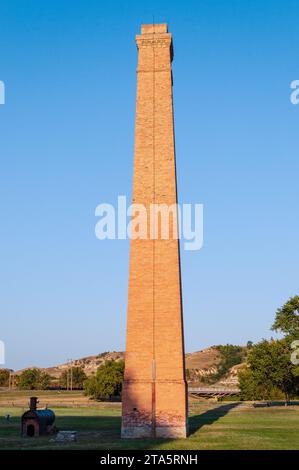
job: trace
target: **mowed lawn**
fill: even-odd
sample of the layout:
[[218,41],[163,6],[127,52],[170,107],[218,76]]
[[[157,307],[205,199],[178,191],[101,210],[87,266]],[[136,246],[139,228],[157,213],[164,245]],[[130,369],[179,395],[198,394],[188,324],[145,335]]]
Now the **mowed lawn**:
[[[120,440],[121,408],[120,403],[103,403],[87,405],[52,407],[56,414],[56,426],[62,430],[77,430],[77,443],[63,443],[51,442],[53,435],[39,438],[20,438],[20,419],[23,409],[19,407],[4,406],[1,402],[0,413],[0,449],[99,449],[103,450],[122,449],[203,449],[299,449],[299,406],[254,408],[248,405],[226,402],[215,403],[203,402],[192,402],[189,407],[189,418],[190,434],[187,439],[171,440],[164,439],[150,440]],[[5,416],[8,412],[12,416],[10,422],[6,421]]]

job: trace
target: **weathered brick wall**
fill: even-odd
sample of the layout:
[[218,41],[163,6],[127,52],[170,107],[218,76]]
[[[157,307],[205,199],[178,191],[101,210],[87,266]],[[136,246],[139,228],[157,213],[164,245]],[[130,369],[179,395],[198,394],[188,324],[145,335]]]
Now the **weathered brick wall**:
[[[179,248],[176,236],[166,241],[159,236],[156,240],[131,240],[127,327],[125,380],[123,388],[123,409],[122,436],[127,437],[155,435],[174,436],[185,436],[187,419],[186,388],[184,365],[184,348],[181,294]],[[174,138],[171,64],[172,60],[172,39],[166,25],[142,25],[141,34],[136,37],[138,52],[138,66],[133,193],[133,202],[144,204],[150,213],[149,206],[153,203],[175,204],[177,200]],[[148,223],[148,236],[151,229]]]

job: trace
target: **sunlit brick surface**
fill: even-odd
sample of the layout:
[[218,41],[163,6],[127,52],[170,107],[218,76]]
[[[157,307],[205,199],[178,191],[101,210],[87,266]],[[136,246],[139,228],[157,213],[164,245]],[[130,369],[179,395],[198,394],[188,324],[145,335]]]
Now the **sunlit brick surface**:
[[[131,240],[127,327],[126,357],[125,378],[122,397],[123,402],[122,437],[185,437],[187,428],[187,411],[181,293],[179,248],[177,239],[162,240],[160,236],[157,240]],[[172,39],[166,25],[142,25],[141,34],[136,37],[138,52],[138,66],[133,193],[133,203],[143,203],[149,210],[150,203],[161,203],[172,204],[177,203],[173,115],[171,63],[172,59]]]

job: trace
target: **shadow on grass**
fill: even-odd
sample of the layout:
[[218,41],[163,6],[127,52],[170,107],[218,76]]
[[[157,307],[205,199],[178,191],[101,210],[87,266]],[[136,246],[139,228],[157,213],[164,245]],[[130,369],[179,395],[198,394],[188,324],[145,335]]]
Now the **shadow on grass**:
[[16,450],[20,449],[25,450],[139,450],[154,449],[168,440],[164,439],[121,439],[121,417],[108,415],[104,416],[84,415],[86,416],[74,415],[60,415],[56,412],[56,417],[55,424],[60,431],[77,431],[77,439],[74,443],[66,441],[62,442],[56,441],[56,435],[46,435],[38,437],[20,437],[20,431],[21,421],[19,417],[13,419],[13,422],[8,423],[0,420],[0,450]]
[[222,417],[226,415],[232,409],[238,406],[240,403],[229,403],[209,410],[201,414],[197,415],[193,415],[189,417],[189,436],[197,432],[202,426],[207,425],[211,425]]
[[57,416],[56,419],[55,424],[59,430],[64,431],[69,430],[73,430],[78,432],[78,439],[81,436],[89,435],[96,440],[99,436],[103,439],[111,440],[116,440],[120,439],[121,417],[115,416],[71,416],[66,415],[61,417]]
[[[121,417],[108,415],[104,416],[100,416],[60,415],[57,412],[55,424],[59,430],[64,430],[77,431],[77,442],[55,442],[55,436],[43,436],[39,438],[24,438],[20,437],[20,418],[13,419],[14,423],[6,423],[2,422],[0,426],[0,449],[34,449],[38,450],[57,449],[66,449],[73,450],[77,449],[112,450],[135,450],[156,449],[174,440],[166,439],[121,439],[120,433],[121,421]],[[209,410],[203,413],[189,417],[189,436],[195,433],[203,426],[212,424],[225,415],[232,409],[239,405],[236,403],[230,403]]]
[[266,401],[262,402],[258,402],[253,404],[254,408],[258,408],[273,407],[277,406],[281,407],[282,406],[286,407],[291,406],[299,406],[299,401],[287,401],[289,402],[281,401]]

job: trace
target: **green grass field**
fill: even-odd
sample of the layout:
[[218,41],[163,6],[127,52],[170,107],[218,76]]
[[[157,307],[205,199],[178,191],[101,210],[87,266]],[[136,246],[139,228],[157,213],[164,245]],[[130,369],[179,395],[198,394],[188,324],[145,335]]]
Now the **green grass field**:
[[[47,400],[56,414],[56,426],[62,430],[77,430],[77,443],[64,443],[50,442],[53,436],[49,436],[37,438],[20,438],[20,416],[27,407],[8,406],[14,402],[14,397],[8,395],[0,397],[0,449],[100,449],[104,450],[121,449],[199,449],[299,449],[299,406],[260,408],[255,408],[240,404],[229,402],[212,403],[208,402],[192,402],[189,406],[189,420],[190,434],[188,438],[183,440],[124,440],[120,440],[121,407],[120,403],[80,403],[76,405],[78,394],[68,395],[68,399],[72,397],[72,405],[63,405],[63,396],[55,406],[55,401],[48,392]],[[4,416],[8,413],[12,415],[11,421],[7,422]],[[30,394],[22,393],[25,398]],[[51,398],[54,405],[51,405]]]

